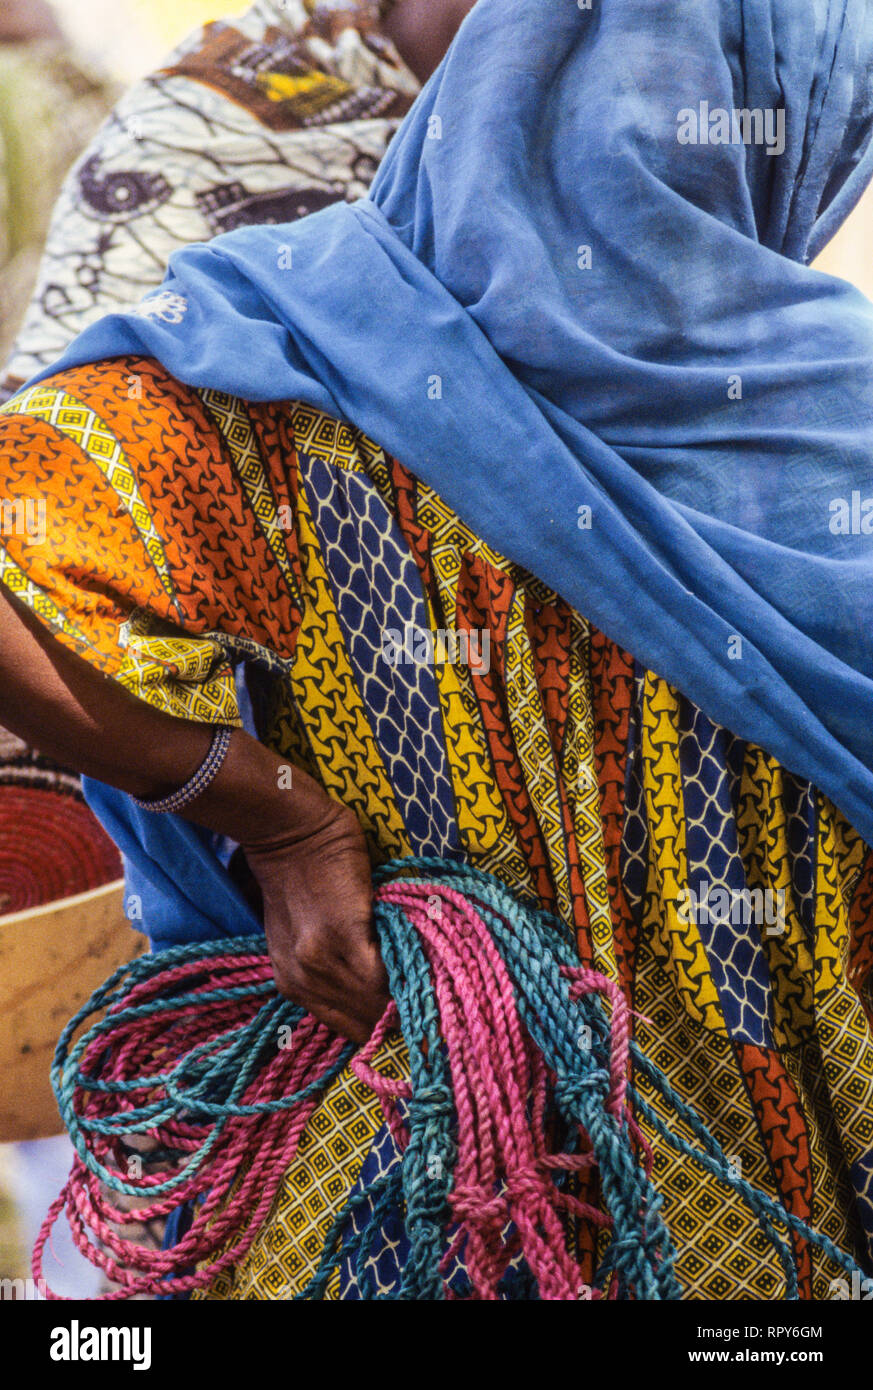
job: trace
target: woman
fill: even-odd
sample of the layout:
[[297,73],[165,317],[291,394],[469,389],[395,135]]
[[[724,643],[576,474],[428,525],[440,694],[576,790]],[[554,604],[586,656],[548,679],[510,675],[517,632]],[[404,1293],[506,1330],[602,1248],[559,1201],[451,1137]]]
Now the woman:
[[[279,988],[348,1037],[363,1041],[386,1003],[370,921],[369,859],[423,852],[468,858],[575,924],[581,957],[623,985],[635,1008],[635,1039],[712,1129],[748,1180],[870,1263],[873,1055],[868,1017],[873,766],[868,567],[860,486],[873,442],[873,313],[860,294],[806,266],[859,196],[871,172],[873,23],[853,0],[798,9],[787,0],[709,0],[697,7],[626,0],[590,12],[544,0],[479,0],[392,145],[368,199],[280,227],[246,229],[176,255],[162,292],[86,330],[51,373],[3,407],[6,499],[47,503],[43,536],[3,535],[2,720],[55,756],[127,795],[92,787],[91,799],[140,876],[143,916],[156,942],[251,929],[254,912],[234,842],[254,875]],[[378,1110],[346,1072],[324,1096],[263,1232],[215,1296],[289,1296],[307,1287],[326,1231],[351,1189],[398,1159]],[[741,1202],[664,1145],[643,1123],[686,1297],[780,1297],[782,1272]],[[803,1297],[832,1297],[839,1270],[800,1238],[793,1245]],[[372,1270],[380,1291],[395,1290],[404,1252],[403,1229],[390,1220]],[[352,1263],[338,1270],[330,1294],[358,1296]],[[593,1273],[598,1233],[582,1224],[579,1237]],[[849,530],[833,529],[836,499],[848,499]]]

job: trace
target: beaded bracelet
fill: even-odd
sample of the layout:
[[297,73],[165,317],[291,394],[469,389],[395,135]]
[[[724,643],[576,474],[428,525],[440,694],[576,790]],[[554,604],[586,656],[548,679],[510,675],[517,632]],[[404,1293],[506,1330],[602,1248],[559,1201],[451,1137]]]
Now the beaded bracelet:
[[132,797],[133,801],[142,808],[153,812],[170,813],[178,811],[198,798],[210,785],[218,773],[227,753],[233,730],[226,726],[219,726],[214,732],[208,753],[199,767],[187,782],[174,792],[160,799],[148,800]]

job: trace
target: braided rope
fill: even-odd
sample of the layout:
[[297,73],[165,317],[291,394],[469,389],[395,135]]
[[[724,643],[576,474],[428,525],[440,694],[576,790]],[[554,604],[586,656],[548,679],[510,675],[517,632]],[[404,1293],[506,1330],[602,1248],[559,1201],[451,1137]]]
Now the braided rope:
[[[340,1261],[352,1260],[362,1298],[378,1297],[371,1263],[386,1219],[401,1214],[410,1246],[396,1298],[674,1299],[680,1297],[674,1250],[651,1177],[652,1155],[639,1127],[641,1117],[670,1145],[741,1196],[783,1264],[786,1298],[799,1297],[792,1233],[803,1236],[850,1274],[858,1266],[840,1248],[735,1173],[713,1135],[632,1040],[625,997],[612,981],[579,963],[569,930],[557,919],[520,900],[494,877],[458,863],[419,858],[395,861],[376,872],[374,917],[393,1001],[365,1048],[355,1049],[276,992],[262,936],[175,947],[120,967],[67,1025],[58,1043],[51,1080],[76,1152],[69,1179],[49,1212],[34,1249],[34,1275],[41,1279],[44,1248],[56,1219],[64,1212],[78,1247],[118,1285],[106,1298],[193,1291],[244,1257],[266,1219],[306,1126],[326,1089],[347,1065],[377,1097],[402,1159],[365,1189],[353,1191],[327,1233],[318,1267],[298,1299],[323,1298]],[[187,1203],[191,1222],[174,1246],[156,1252],[124,1234],[124,1228],[165,1216]],[[398,1026],[409,1049],[409,1080],[385,1076],[376,1065],[382,1041]],[[580,1222],[599,1232],[600,1263],[587,1283],[575,1233]],[[675,1133],[638,1088],[642,1085],[681,1121],[695,1142]],[[582,1200],[588,1174],[597,1179],[598,1205]],[[456,1272],[460,1262],[467,1282],[460,1292]]]

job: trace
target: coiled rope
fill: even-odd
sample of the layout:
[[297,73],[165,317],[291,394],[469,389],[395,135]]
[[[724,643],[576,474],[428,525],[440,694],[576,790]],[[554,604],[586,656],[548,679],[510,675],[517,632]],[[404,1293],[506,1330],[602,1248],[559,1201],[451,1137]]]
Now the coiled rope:
[[[674,1248],[651,1177],[652,1155],[639,1127],[640,1119],[715,1180],[739,1194],[783,1264],[786,1299],[799,1297],[792,1235],[804,1237],[849,1274],[858,1267],[850,1256],[739,1175],[709,1130],[630,1039],[630,1016],[622,991],[606,977],[579,963],[570,932],[559,920],[520,900],[493,876],[449,861],[414,858],[387,863],[375,875],[374,917],[393,1001],[367,1045],[358,1052],[276,991],[263,937],[234,938],[173,948],[120,967],[69,1023],[58,1042],[52,1073],[55,1093],[76,1153],[69,1180],[49,1211],[34,1250],[34,1276],[42,1279],[44,1246],[63,1211],[78,1247],[118,1285],[106,1298],[184,1293],[204,1286],[246,1254],[268,1214],[306,1126],[326,1089],[347,1065],[377,1096],[401,1157],[387,1172],[349,1198],[327,1234],[318,1267],[299,1298],[321,1298],[341,1260],[354,1259],[361,1297],[378,1297],[368,1262],[387,1216],[400,1212],[409,1244],[397,1298],[680,1298]],[[185,1203],[191,1224],[170,1248],[152,1249],[123,1231],[168,1215]],[[392,1078],[375,1068],[381,1042],[398,1026],[409,1050],[409,1079]],[[599,1232],[600,1259],[586,1283],[577,1235],[580,1221]],[[643,1080],[694,1139],[674,1133],[639,1088]],[[461,1259],[467,1284],[459,1292],[448,1271]],[[597,1205],[582,1199],[597,1176]]]

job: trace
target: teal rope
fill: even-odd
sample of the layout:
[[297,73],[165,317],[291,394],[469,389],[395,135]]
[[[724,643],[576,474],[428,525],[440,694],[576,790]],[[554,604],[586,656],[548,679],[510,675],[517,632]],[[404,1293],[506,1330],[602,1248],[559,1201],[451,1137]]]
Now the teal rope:
[[[226,1030],[227,1046],[216,1058],[208,1055],[215,1050],[215,1042],[194,1049],[164,1073],[115,1083],[81,1072],[81,1058],[94,1041],[139,1018],[164,1012],[167,1002],[128,1006],[106,1016],[88,1028],[71,1048],[71,1041],[80,1026],[93,1014],[121,1003],[133,987],[174,966],[216,955],[265,955],[267,945],[263,936],[251,935],[216,941],[179,945],[118,967],[68,1023],[58,1040],[50,1076],[63,1123],[81,1160],[113,1190],[128,1196],[142,1197],[142,1187],[125,1181],[99,1161],[86,1139],[90,1133],[110,1137],[144,1133],[184,1112],[194,1123],[213,1116],[217,1121],[207,1138],[173,1174],[148,1189],[150,1197],[166,1195],[184,1186],[221,1142],[229,1120],[235,1117],[289,1111],[321,1090],[343,1071],[355,1049],[350,1043],[320,1083],[260,1105],[241,1105],[237,1099],[266,1056],[274,1050],[277,1026],[297,1026],[306,1011],[277,995],[272,983],[194,993],[186,991],[172,995],[172,1005],[232,1002],[257,994],[265,995],[265,1004],[247,1026]],[[106,1119],[80,1115],[75,1105],[76,1089],[123,1095],[145,1087],[162,1090],[167,1099],[125,1109]]]
[[[239,1099],[275,1051],[277,1027],[298,1027],[304,1010],[277,995],[271,983],[194,992],[192,985],[143,1005],[124,1005],[130,989],[171,967],[212,958],[263,955],[267,946],[260,935],[174,947],[119,968],[67,1025],[57,1047],[51,1076],[61,1112],[80,1160],[114,1190],[136,1197],[143,1191],[100,1163],[88,1141],[90,1135],[114,1138],[143,1133],[174,1118],[209,1126],[206,1137],[191,1154],[178,1154],[176,1170],[148,1190],[151,1198],[181,1188],[221,1143],[231,1119],[289,1111],[324,1090],[346,1066],[354,1050],[350,1044],[318,1083],[255,1105]],[[521,1019],[554,1077],[553,1114],[571,1152],[577,1145],[579,1125],[587,1135],[597,1162],[603,1201],[613,1220],[611,1237],[596,1277],[600,1287],[614,1271],[621,1297],[676,1299],[683,1293],[675,1274],[675,1250],[662,1214],[662,1199],[635,1154],[626,1129],[608,1110],[610,1019],[593,993],[573,1001],[563,968],[579,965],[570,930],[555,917],[514,896],[497,878],[465,865],[432,858],[407,858],[382,866],[374,876],[377,884],[402,878],[457,890],[476,906],[511,977]],[[446,1296],[440,1266],[451,1221],[450,1198],[457,1154],[457,1119],[438,1006],[422,941],[397,904],[376,901],[375,923],[401,1030],[408,1045],[412,1095],[403,1107],[409,1141],[401,1162],[364,1191],[353,1192],[329,1229],[317,1270],[298,1299],[322,1298],[343,1257],[353,1256],[361,1295],[376,1296],[367,1264],[388,1214],[402,1210],[410,1249],[396,1298],[440,1299]],[[732,1176],[727,1156],[713,1135],[653,1062],[631,1043],[634,1073],[627,1095],[633,1108],[669,1145],[740,1196],[781,1261],[789,1300],[799,1296],[792,1232],[805,1238],[849,1274],[861,1268],[832,1242],[740,1176]],[[82,1054],[119,1028],[173,1006],[235,1001],[261,994],[264,1002],[249,1022],[191,1050],[162,1073],[120,1082],[82,1073]],[[78,1114],[74,1097],[83,1090],[124,1096],[147,1086],[157,1098],[100,1118]],[[644,1080],[694,1137],[694,1143],[674,1132],[638,1087]],[[73,1043],[76,1031],[96,1012],[115,1007]],[[581,1021],[591,1029],[591,1048],[577,1046]],[[353,1219],[370,1209],[365,1226],[354,1231]]]

